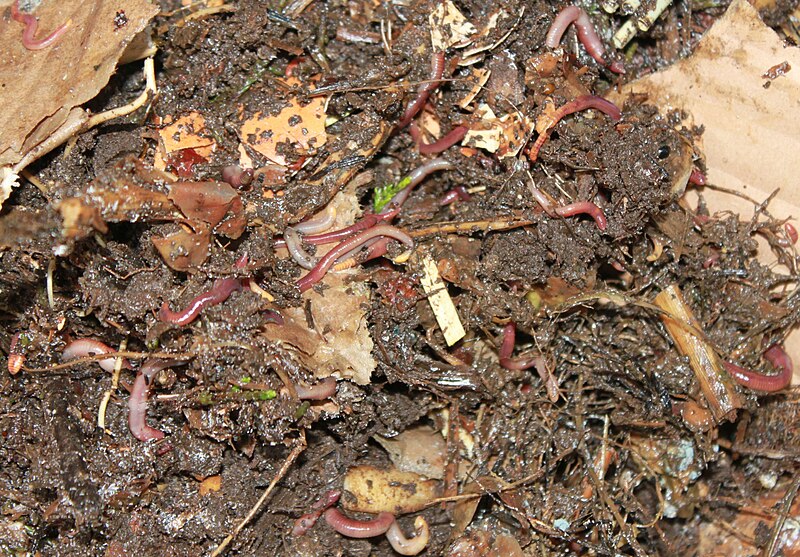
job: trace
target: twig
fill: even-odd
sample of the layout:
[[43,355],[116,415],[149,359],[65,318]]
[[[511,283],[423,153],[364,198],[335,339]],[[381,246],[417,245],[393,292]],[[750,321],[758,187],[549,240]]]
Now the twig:
[[457,233],[468,234],[478,232],[502,231],[532,225],[535,221],[524,219],[519,219],[510,216],[507,218],[502,218],[491,220],[440,223],[414,230],[406,231],[412,238],[416,238],[438,234]]
[[263,494],[251,509],[247,515],[225,539],[217,547],[210,555],[210,557],[216,557],[222,554],[229,544],[258,512],[261,507],[269,496],[278,482],[284,477],[290,467],[297,458],[305,449],[307,445],[305,435],[305,431],[301,430],[300,436],[296,445],[287,457],[284,463]]
[[791,486],[785,495],[783,499],[780,512],[773,526],[769,542],[763,553],[763,557],[772,557],[777,554],[776,547],[779,535],[783,527],[790,512],[792,504],[800,487],[800,476],[796,476]]
[[102,112],[89,118],[81,131],[85,131],[105,122],[119,117],[126,116],[134,112],[143,106],[157,95],[157,88],[155,78],[153,56],[144,60],[144,73],[146,80],[146,86],[142,94],[129,104]]
[[[119,380],[124,359],[121,357],[117,357],[115,363],[114,371],[112,375],[112,379],[110,387],[104,392],[98,409],[97,426],[107,434],[112,436],[112,434],[105,426],[105,417],[107,406],[114,391],[118,388]],[[120,351],[124,351],[127,346],[127,339],[123,339],[120,345]]]
[[101,354],[97,354],[42,368],[31,368],[23,367],[24,370],[30,373],[42,373],[56,371],[73,367],[83,364],[113,358],[144,359],[150,357],[164,359],[169,359],[188,360],[194,358],[197,354],[192,352],[178,353],[174,353],[158,352],[154,353],[142,352],[131,352],[122,350],[117,352],[110,352]]

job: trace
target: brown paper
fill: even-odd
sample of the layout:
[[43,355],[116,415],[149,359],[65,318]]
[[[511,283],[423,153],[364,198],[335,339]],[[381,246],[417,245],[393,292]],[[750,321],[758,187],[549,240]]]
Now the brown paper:
[[[761,202],[780,187],[780,192],[767,209],[776,218],[800,217],[800,58],[800,48],[785,46],[778,35],[761,21],[756,10],[744,0],[735,0],[726,12],[703,37],[692,56],[662,71],[623,86],[622,94],[643,93],[664,112],[679,108],[689,113],[689,122],[706,128],[701,140],[709,183],[740,191]],[[747,221],[754,213],[754,205],[739,197],[705,188],[701,191],[712,211],[734,211]],[[795,362],[800,362],[800,335],[796,330],[787,341],[787,350]],[[767,70],[787,61],[791,69],[773,80],[762,77]],[[758,254],[764,263],[773,264],[776,259],[763,244]],[[691,205],[696,206],[697,193],[690,191],[687,196]],[[793,383],[797,384],[800,377],[796,368]]]

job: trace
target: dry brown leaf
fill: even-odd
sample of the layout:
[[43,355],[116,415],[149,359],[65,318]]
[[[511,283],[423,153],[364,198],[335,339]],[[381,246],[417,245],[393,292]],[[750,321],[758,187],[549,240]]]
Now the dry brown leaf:
[[172,123],[159,130],[159,136],[166,153],[189,148],[193,149],[201,155],[207,157],[211,152],[211,148],[215,143],[214,139],[203,134],[208,132],[205,127],[205,118],[198,112],[194,111],[180,117]]
[[510,113],[498,118],[487,104],[480,104],[476,111],[476,115],[480,118],[479,122],[473,125],[464,138],[463,145],[479,148],[497,154],[499,158],[507,158],[516,156],[525,144],[533,129],[533,124],[529,118],[519,113]]
[[[242,141],[270,160],[281,165],[288,165],[285,155],[278,152],[278,147],[282,144],[288,144],[299,155],[311,154],[327,142],[325,127],[325,110],[326,98],[316,97],[306,101],[294,97],[278,114],[272,115],[257,112],[242,124],[240,134]],[[296,79],[289,83],[294,84]]]
[[429,16],[431,39],[434,50],[443,51],[454,46],[464,46],[470,43],[470,37],[478,32],[476,27],[462,14],[451,0],[447,0],[436,4]]
[[[693,55],[663,71],[648,76],[623,87],[622,94],[646,94],[651,102],[663,110],[680,109],[689,113],[694,124],[704,126],[703,143],[709,183],[740,191],[759,201],[766,199],[777,187],[781,190],[768,209],[777,218],[800,217],[800,191],[796,186],[797,161],[800,150],[800,127],[789,124],[800,105],[800,49],[786,46],[777,34],[761,21],[756,10],[744,0],[736,0],[700,41]],[[753,204],[741,198],[706,188],[702,192],[712,211],[730,210],[738,213],[746,220],[754,213]],[[762,75],[781,62],[787,62],[794,69],[770,82]],[[800,333],[794,332],[787,341],[786,348],[794,361],[800,361]],[[760,256],[765,263],[773,263],[775,258],[768,249],[760,249]],[[800,380],[796,369],[793,383]]]
[[152,237],[152,242],[165,262],[173,269],[177,271],[185,271],[196,270],[208,257],[211,238],[210,230],[207,225],[203,231],[191,232],[182,229],[164,237]]
[[128,23],[118,27],[115,23],[116,14],[120,11],[120,3],[107,0],[88,2],[80,0],[44,0],[33,13],[39,20],[40,35],[71,19],[69,27],[55,45],[38,51],[29,51],[20,43],[24,26],[4,15],[4,24],[0,28],[0,57],[4,62],[0,67],[0,106],[4,107],[0,115],[0,166],[15,164],[30,150],[48,137],[65,122],[71,110],[93,98],[108,81],[115,69],[117,61],[127,46],[158,11],[158,7],[146,0],[130,0],[124,3],[124,12]]
[[343,488],[350,496],[342,497],[342,506],[347,510],[351,511],[371,513],[390,512],[394,514],[404,514],[420,510],[441,494],[440,482],[426,479],[416,474],[392,469],[384,470],[370,466],[359,466],[348,469],[344,479]]

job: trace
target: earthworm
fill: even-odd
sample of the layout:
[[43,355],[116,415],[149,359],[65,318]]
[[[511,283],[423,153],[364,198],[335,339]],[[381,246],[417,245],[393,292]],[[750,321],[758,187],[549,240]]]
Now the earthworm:
[[438,154],[446,150],[463,139],[469,130],[468,126],[460,125],[455,127],[449,132],[441,138],[431,143],[424,143],[419,127],[413,121],[409,127],[409,132],[417,146],[418,150],[420,154]]
[[394,515],[387,512],[382,512],[374,519],[365,521],[353,519],[346,516],[336,508],[329,508],[323,512],[325,520],[334,530],[347,537],[363,539],[378,536],[386,533],[395,521]]
[[243,168],[238,165],[228,165],[223,168],[222,173],[222,180],[235,188],[240,189],[249,185],[252,181],[254,176],[254,172],[252,168]]
[[327,208],[307,221],[301,222],[287,228],[284,233],[284,243],[292,258],[296,262],[302,267],[309,270],[312,269],[317,262],[317,258],[309,254],[303,247],[303,241],[300,234],[311,234],[324,231],[331,227],[335,219],[336,213],[335,209]]
[[466,201],[471,201],[471,196],[468,192],[464,186],[459,185],[453,188],[446,192],[444,196],[440,199],[439,204],[443,206],[449,205],[457,200]]
[[40,50],[48,47],[54,44],[63,34],[71,23],[71,19],[58,27],[46,37],[38,40],[34,39],[38,25],[38,19],[31,14],[19,12],[19,0],[15,0],[12,4],[11,9],[11,13],[12,19],[25,25],[22,37],[22,43],[25,48],[29,50]]
[[297,537],[303,535],[314,526],[322,514],[325,510],[338,502],[341,492],[334,490],[330,490],[323,497],[311,506],[312,512],[303,515],[295,521],[291,534],[292,536]]
[[328,377],[312,386],[305,386],[297,384],[295,385],[295,389],[300,400],[324,400],[330,398],[335,394],[337,389],[335,377]]
[[567,205],[553,208],[556,214],[563,217],[568,217],[580,214],[588,214],[593,218],[597,226],[601,231],[605,231],[607,227],[607,220],[603,211],[597,205],[592,202],[586,201],[572,203]]
[[409,196],[414,187],[424,180],[427,176],[436,171],[441,170],[446,170],[454,168],[453,164],[442,158],[436,158],[428,161],[415,169],[405,178],[409,180],[409,184],[402,190],[393,196],[391,200],[387,205],[387,209],[384,209],[384,213],[390,208],[401,208]]
[[416,555],[423,551],[429,542],[430,534],[427,522],[422,516],[417,516],[414,523],[415,529],[414,537],[407,539],[395,519],[386,533],[386,537],[393,549],[398,553],[402,555]]
[[148,403],[149,387],[156,374],[161,370],[173,366],[187,363],[178,360],[158,359],[151,358],[146,360],[137,374],[128,402],[129,416],[129,428],[133,436],[140,441],[147,441],[151,439],[161,439],[166,435],[162,432],[146,424],[146,414]]
[[527,359],[520,360],[511,358],[515,342],[516,325],[512,322],[510,322],[504,326],[502,343],[498,352],[500,365],[506,369],[515,370],[524,370],[535,367],[547,391],[551,401],[556,402],[559,397],[558,384],[553,375],[547,368],[544,357],[540,355]]
[[306,59],[304,56],[297,56],[288,63],[284,73],[285,77],[292,77],[296,68]]
[[767,375],[738,366],[729,362],[723,362],[726,369],[738,383],[751,389],[760,391],[771,392],[779,391],[790,385],[793,373],[793,364],[790,357],[780,345],[774,344],[763,353],[763,357],[781,372],[775,375]]
[[561,119],[570,114],[590,108],[598,110],[609,116],[616,123],[621,117],[621,112],[619,108],[611,102],[601,97],[590,95],[582,95],[567,103],[557,110],[552,118],[552,122],[545,131],[541,133],[532,147],[529,152],[529,157],[532,162],[536,160],[540,149],[548,137],[550,131]]
[[399,240],[410,249],[414,247],[414,240],[401,230],[389,225],[377,225],[358,233],[343,241],[322,257],[314,268],[307,274],[296,282],[301,292],[304,292],[321,280],[338,258],[355,248],[362,245],[369,240],[376,237],[385,236]]
[[[112,353],[116,350],[97,340],[89,338],[84,338],[70,342],[64,349],[60,360],[65,361],[101,354]],[[116,358],[112,357],[107,359],[99,360],[98,363],[102,369],[108,372],[114,372],[115,368]],[[131,367],[127,359],[122,359],[122,367],[130,370]]]
[[705,175],[699,170],[695,168],[693,168],[688,179],[689,183],[696,185],[702,186],[707,183],[707,179]]
[[168,301],[164,301],[158,313],[158,318],[162,321],[180,326],[184,326],[193,322],[204,308],[217,305],[223,302],[230,296],[232,292],[241,288],[243,282],[238,278],[231,278],[230,277],[217,280],[213,283],[212,288],[194,298],[185,309],[177,312],[170,310]]
[[620,63],[614,62],[609,67],[604,58],[604,48],[603,44],[586,12],[577,6],[567,6],[556,17],[546,36],[545,45],[549,48],[556,48],[560,43],[564,33],[570,24],[574,23],[577,31],[578,38],[588,53],[602,66],[608,66],[611,71],[618,73],[624,73],[624,69]]
[[433,51],[431,61],[431,72],[429,80],[421,84],[418,88],[416,98],[409,103],[403,116],[397,125],[397,129],[402,129],[407,126],[424,106],[431,92],[439,86],[443,75],[445,64],[445,56],[444,51]]
[[20,336],[19,332],[12,336],[9,348],[7,367],[9,374],[16,375],[21,369],[25,360],[25,356],[21,353],[17,351],[17,347]]
[[290,255],[295,262],[303,268],[308,270],[313,269],[318,259],[306,252],[302,245],[302,240],[296,228],[292,227],[287,227],[284,232],[284,243]]
[[793,225],[788,222],[784,223],[784,230],[790,241],[792,245],[796,244],[798,240],[798,233],[796,229]]

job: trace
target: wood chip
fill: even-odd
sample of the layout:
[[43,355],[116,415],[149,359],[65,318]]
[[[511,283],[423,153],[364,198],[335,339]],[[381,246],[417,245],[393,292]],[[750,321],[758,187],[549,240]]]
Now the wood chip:
[[465,331],[461,322],[454,304],[444,283],[441,279],[435,262],[429,255],[415,256],[411,257],[414,266],[418,267],[422,273],[421,282],[433,312],[448,345],[453,345],[465,336]]

